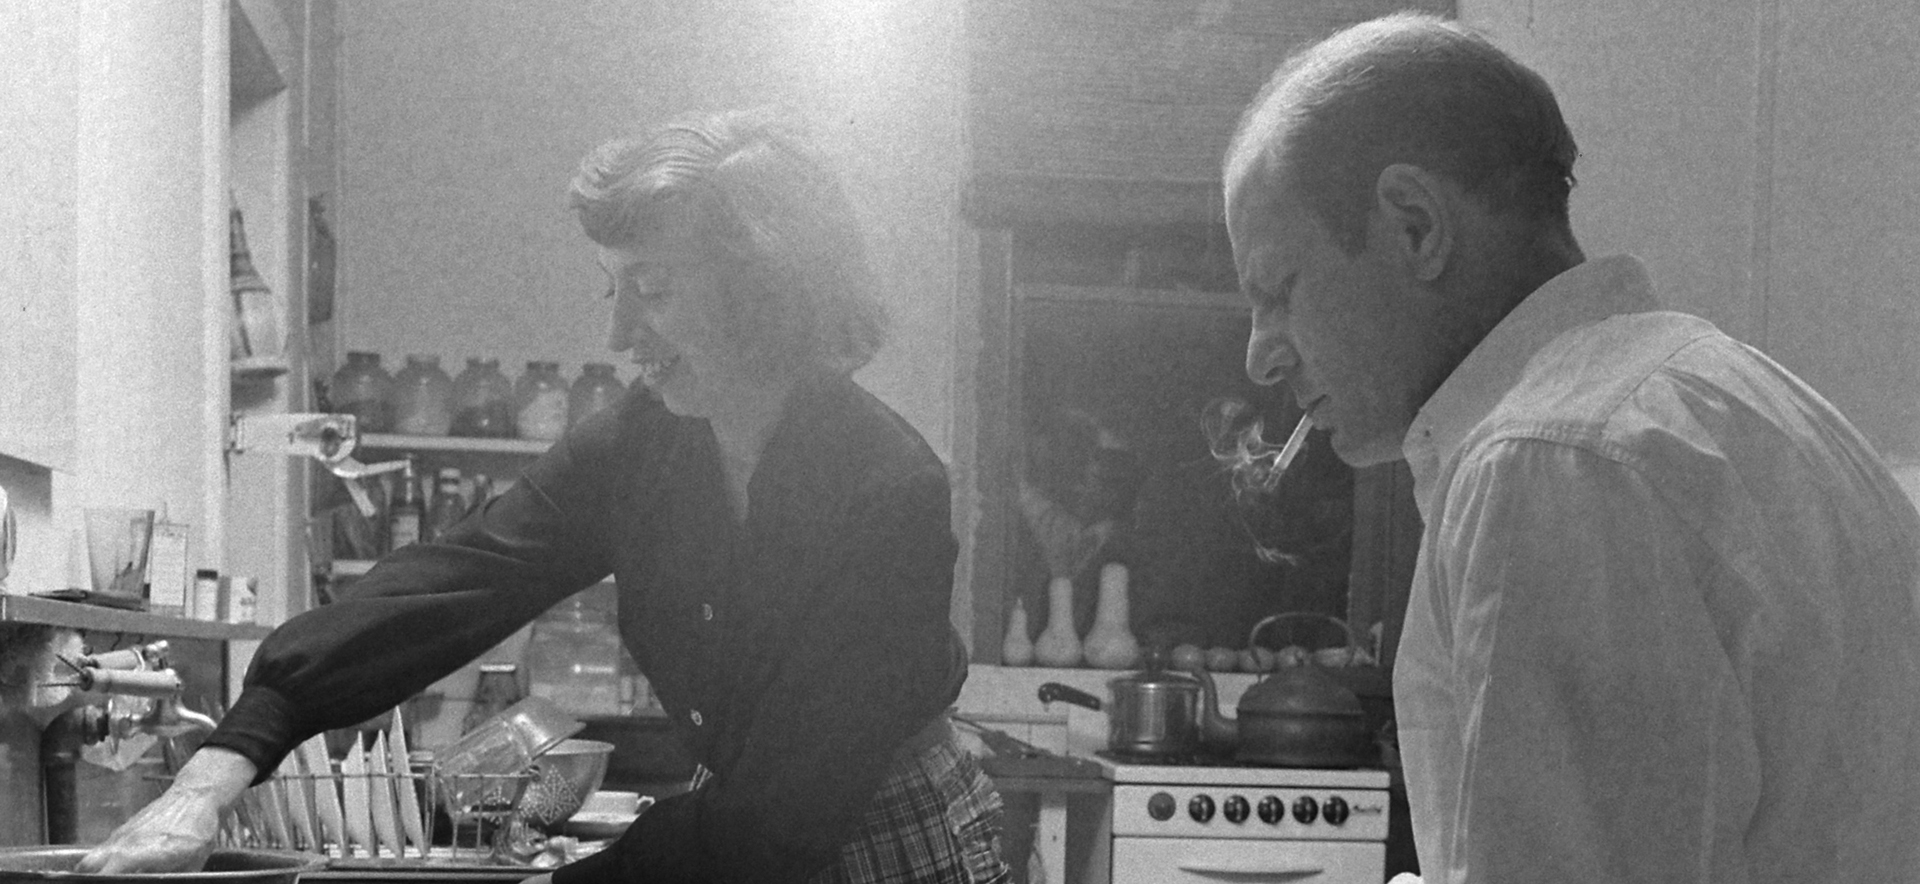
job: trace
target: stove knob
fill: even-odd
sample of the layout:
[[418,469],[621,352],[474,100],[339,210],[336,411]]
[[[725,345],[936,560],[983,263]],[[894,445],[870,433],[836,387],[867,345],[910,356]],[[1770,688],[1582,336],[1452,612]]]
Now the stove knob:
[[1151,818],[1158,821],[1165,821],[1173,817],[1177,807],[1174,797],[1165,792],[1156,792],[1148,799],[1147,810]]
[[1250,814],[1250,808],[1248,800],[1243,796],[1236,794],[1225,799],[1222,809],[1224,817],[1230,822],[1237,824],[1245,823]]
[[1285,805],[1279,797],[1274,795],[1268,795],[1260,800],[1257,809],[1258,816],[1262,821],[1271,825],[1277,825],[1285,819]]
[[1210,796],[1203,794],[1196,794],[1189,802],[1188,811],[1191,818],[1197,822],[1205,823],[1210,821],[1215,811],[1215,803]]
[[1328,824],[1336,826],[1342,825],[1350,817],[1350,809],[1347,803],[1343,798],[1336,795],[1328,797],[1323,804],[1323,815]]
[[1318,805],[1315,799],[1309,796],[1301,796],[1294,801],[1292,807],[1292,814],[1295,820],[1303,824],[1309,824],[1314,822],[1318,814]]

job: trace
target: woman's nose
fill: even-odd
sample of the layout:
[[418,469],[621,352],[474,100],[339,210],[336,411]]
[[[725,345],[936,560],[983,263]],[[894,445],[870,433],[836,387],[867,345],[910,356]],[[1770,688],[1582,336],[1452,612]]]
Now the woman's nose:
[[1256,325],[1250,334],[1246,354],[1245,370],[1249,379],[1255,383],[1264,386],[1272,385],[1283,381],[1298,365],[1298,354],[1277,328]]
[[615,296],[608,343],[611,350],[615,352],[625,352],[636,347],[644,335],[643,324],[637,309],[632,303],[632,299],[621,296]]

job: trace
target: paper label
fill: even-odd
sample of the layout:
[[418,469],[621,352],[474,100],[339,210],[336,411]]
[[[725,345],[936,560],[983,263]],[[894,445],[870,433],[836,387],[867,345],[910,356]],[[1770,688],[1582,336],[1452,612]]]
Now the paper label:
[[183,614],[187,603],[189,579],[188,550],[190,530],[188,525],[181,523],[155,522],[149,548],[147,580],[149,609],[162,614]]

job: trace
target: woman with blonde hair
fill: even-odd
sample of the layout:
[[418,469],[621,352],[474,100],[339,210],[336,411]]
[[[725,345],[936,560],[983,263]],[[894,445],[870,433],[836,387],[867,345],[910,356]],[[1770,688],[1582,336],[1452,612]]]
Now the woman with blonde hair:
[[631,353],[642,380],[621,403],[574,427],[511,488],[439,540],[394,551],[357,583],[353,598],[294,617],[263,642],[232,710],[168,791],[90,855],[83,868],[110,871],[179,867],[210,846],[220,810],[309,735],[364,720],[402,701],[493,646],[556,603],[612,574],[618,586],[620,633],[698,766],[693,789],[656,802],[606,850],[550,873],[553,884],[687,881],[981,882],[1006,880],[998,849],[1000,799],[972,759],[958,747],[945,715],[966,676],[965,649],[948,618],[954,557],[946,469],[913,427],[850,378],[883,343],[884,327],[856,213],[833,169],[780,114],[756,109],[684,118],[600,147],[583,160],[569,196],[609,281],[613,350]]

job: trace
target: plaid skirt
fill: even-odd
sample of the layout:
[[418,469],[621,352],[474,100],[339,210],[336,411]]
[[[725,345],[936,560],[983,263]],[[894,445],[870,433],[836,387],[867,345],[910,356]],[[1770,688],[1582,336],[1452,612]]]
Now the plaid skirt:
[[917,752],[897,758],[871,803],[853,839],[842,847],[839,860],[810,879],[810,884],[878,884],[882,882],[937,882],[941,884],[1003,884],[1011,875],[999,852],[1002,800],[973,757],[958,745],[949,725],[943,737]]
[[[959,746],[944,716],[940,721],[945,736],[895,758],[888,775],[878,789],[853,837],[842,847],[837,862],[811,877],[810,884],[881,884],[888,881],[916,884],[1006,884],[1012,874],[1000,854],[1002,800],[974,758]],[[695,788],[705,779],[703,770],[696,772]]]

